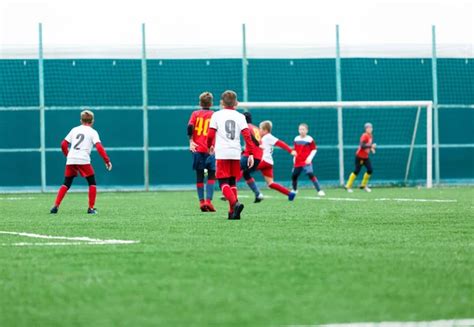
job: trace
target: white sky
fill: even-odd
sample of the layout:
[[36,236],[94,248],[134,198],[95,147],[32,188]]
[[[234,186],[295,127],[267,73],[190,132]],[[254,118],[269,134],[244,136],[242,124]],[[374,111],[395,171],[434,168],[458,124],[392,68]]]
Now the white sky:
[[341,43],[346,44],[428,44],[431,40],[431,24],[437,25],[438,43],[474,44],[474,1],[470,0],[306,0],[230,0],[165,0],[76,0],[0,0],[0,46],[10,45],[32,45],[37,43],[37,22],[43,22],[45,46],[70,45],[136,45],[141,43],[140,31],[142,22],[147,23],[147,43],[155,45],[241,45],[241,23],[247,23],[248,45],[283,44],[334,45],[334,25],[339,23],[341,30]]

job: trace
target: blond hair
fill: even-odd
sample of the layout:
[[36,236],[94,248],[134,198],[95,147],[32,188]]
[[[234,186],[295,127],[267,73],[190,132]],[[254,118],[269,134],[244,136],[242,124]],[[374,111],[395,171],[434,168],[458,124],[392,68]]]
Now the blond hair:
[[212,106],[213,102],[213,97],[212,93],[206,91],[200,94],[199,99],[200,106],[204,108],[209,108]]
[[81,113],[81,122],[87,124],[92,124],[94,121],[94,114],[92,111],[88,110],[83,110]]
[[262,121],[259,125],[260,129],[264,130],[270,133],[271,133],[273,124],[272,123],[271,121],[267,120],[266,121]]
[[231,90],[226,90],[228,91],[223,92],[221,96],[222,103],[223,105],[228,107],[232,107],[236,106],[237,102],[237,93]]
[[309,127],[308,124],[304,123],[300,123],[299,126],[300,128],[302,126],[306,128],[307,131],[309,131]]

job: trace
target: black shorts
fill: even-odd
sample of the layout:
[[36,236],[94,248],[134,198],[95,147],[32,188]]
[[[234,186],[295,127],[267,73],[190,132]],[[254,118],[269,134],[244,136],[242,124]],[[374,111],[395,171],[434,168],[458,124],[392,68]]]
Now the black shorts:
[[248,165],[248,156],[242,156],[240,162],[240,166],[242,171],[247,172],[247,171],[251,173],[256,171],[261,161],[262,160],[254,159],[254,164],[249,170]]
[[372,165],[370,159],[371,158],[361,158],[357,156],[355,158],[355,171],[354,171],[357,175],[360,171],[362,166],[365,166],[368,172],[372,172]]
[[193,154],[193,170],[205,170],[203,169],[212,170],[216,170],[215,156],[214,155],[210,155],[207,153],[196,152],[194,153]]

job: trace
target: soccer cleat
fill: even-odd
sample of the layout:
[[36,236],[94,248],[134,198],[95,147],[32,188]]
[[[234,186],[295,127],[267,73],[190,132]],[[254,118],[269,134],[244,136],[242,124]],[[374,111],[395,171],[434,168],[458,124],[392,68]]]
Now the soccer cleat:
[[203,202],[201,203],[200,204],[200,210],[203,212],[208,212],[209,210],[207,203]]
[[58,213],[58,209],[60,209],[56,206],[53,206],[50,210],[50,214],[56,214]]
[[87,214],[97,214],[97,209],[93,208],[88,208]]
[[244,208],[244,205],[238,202],[234,203],[233,212],[230,219],[233,220],[239,220],[241,219],[240,215]]
[[319,190],[321,191],[318,191],[318,196],[322,197],[326,196],[325,192],[323,190]]
[[361,187],[361,189],[368,193],[370,193],[372,190],[367,186],[363,187]]
[[289,201],[293,201],[294,200],[296,196],[296,192],[292,191],[290,191],[290,193],[288,195],[288,199]]
[[208,210],[206,211],[211,212],[216,212],[216,210],[214,206],[213,205],[210,200],[206,200],[206,203],[205,203],[207,207]]
[[262,193],[259,193],[255,198],[254,204],[255,203],[259,203],[264,200],[264,197]]
[[346,188],[348,187],[345,188],[348,193],[353,193],[353,192],[352,188]]
[[225,201],[227,201],[226,197],[222,196],[221,195],[220,200]]

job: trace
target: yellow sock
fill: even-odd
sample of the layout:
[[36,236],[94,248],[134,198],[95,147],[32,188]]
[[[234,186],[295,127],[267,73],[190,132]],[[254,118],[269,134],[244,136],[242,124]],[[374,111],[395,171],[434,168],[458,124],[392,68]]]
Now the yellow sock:
[[361,187],[366,187],[371,176],[371,175],[366,172],[363,177],[362,184],[361,182]]
[[350,189],[351,188],[352,188],[353,183],[355,180],[357,176],[356,174],[352,173],[350,174],[352,175],[350,175],[346,185],[346,188]]

